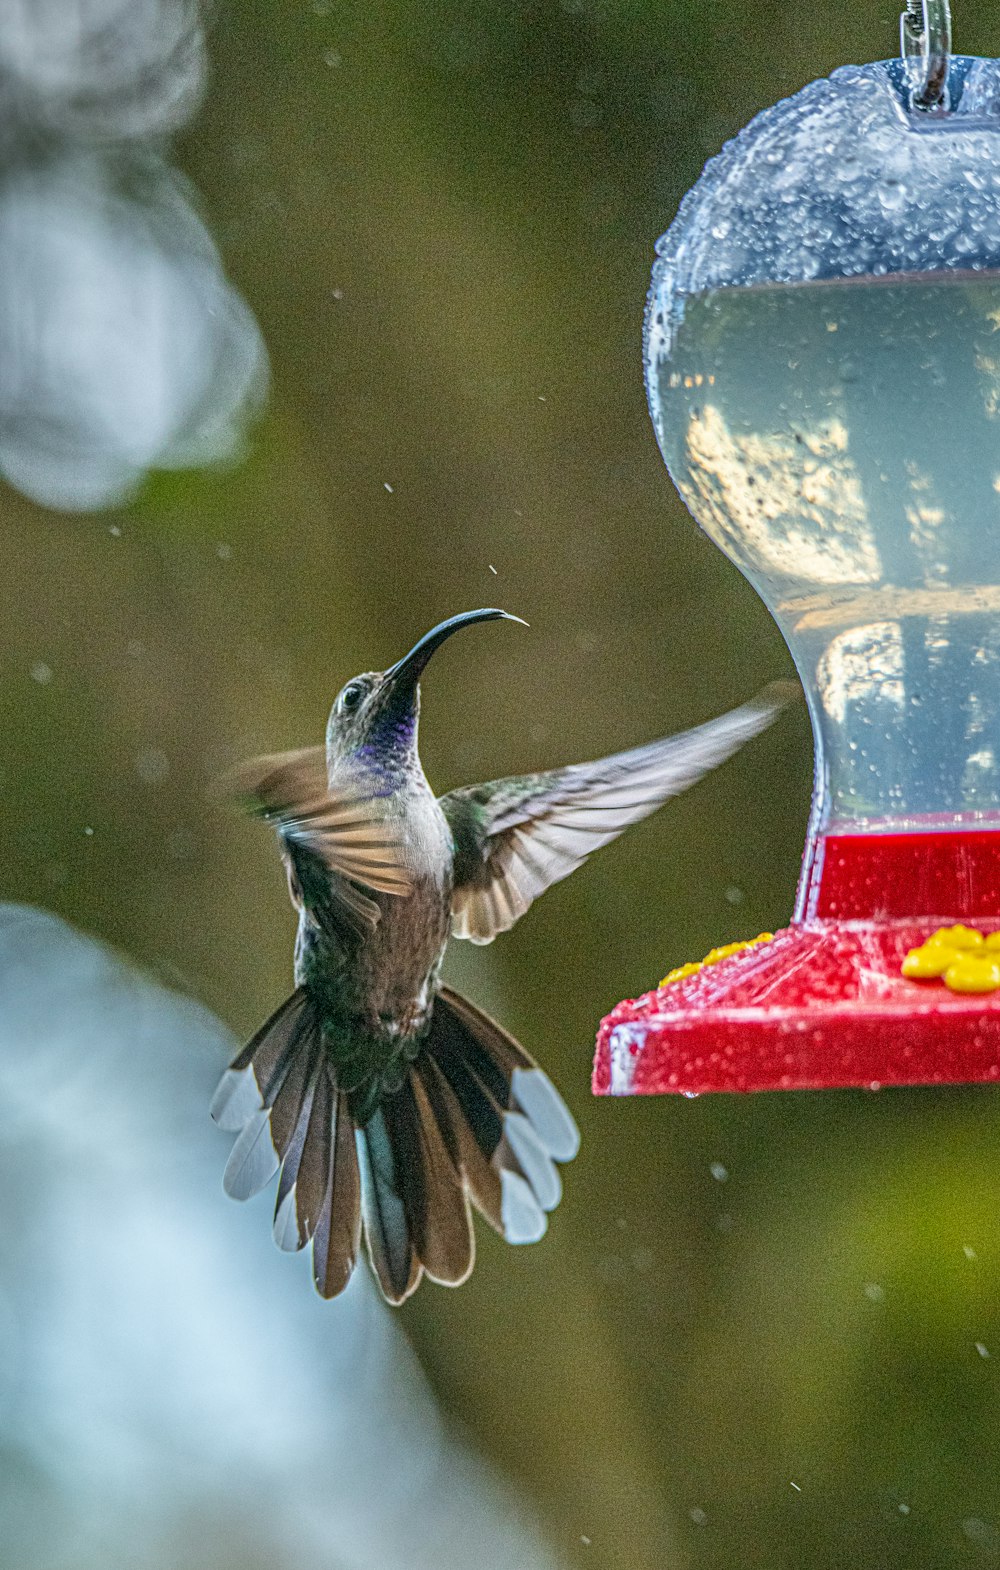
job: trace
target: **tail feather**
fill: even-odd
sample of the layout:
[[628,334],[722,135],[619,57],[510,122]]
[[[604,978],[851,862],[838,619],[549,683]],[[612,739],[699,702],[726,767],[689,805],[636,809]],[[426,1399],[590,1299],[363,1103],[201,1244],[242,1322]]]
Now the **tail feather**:
[[324,1298],[333,1298],[345,1288],[356,1264],[361,1232],[361,1185],[354,1126],[345,1092],[339,1092],[335,1098],[334,1111],[335,1126],[327,1187],[322,1208],[313,1236],[313,1272],[316,1288]]
[[308,1124],[306,1128],[294,1184],[296,1214],[299,1233],[305,1243],[312,1237],[324,1209],[332,1160],[333,1146],[334,1092],[329,1071],[325,1061],[318,1064]]
[[275,1207],[274,1230],[275,1240],[284,1251],[295,1251],[303,1247],[309,1240],[307,1233],[301,1228],[298,1219],[296,1186],[310,1124],[318,1079],[323,1069],[319,1045],[316,1041],[312,1065],[294,1128],[289,1139],[280,1170]]
[[536,1197],[537,1202],[544,1211],[549,1212],[557,1207],[562,1197],[562,1182],[557,1169],[527,1117],[522,1112],[510,1110],[504,1121],[504,1139],[499,1147],[504,1165],[520,1169]]
[[487,1156],[443,1071],[432,1055],[427,1052],[417,1064],[414,1073],[419,1079],[453,1167],[462,1177],[474,1205],[495,1230],[503,1237],[502,1194],[500,1174]]
[[442,1284],[458,1285],[469,1276],[475,1259],[469,1207],[461,1177],[452,1163],[421,1082],[412,1072],[400,1092],[385,1103],[385,1113],[396,1164],[397,1178],[414,1250],[429,1277]]
[[210,1107],[211,1116],[224,1129],[231,1132],[242,1128],[252,1113],[271,1105],[282,1084],[303,1037],[312,1024],[311,1010],[303,990],[298,988],[264,1024],[233,1061],[222,1077]]
[[312,1085],[319,1054],[319,1040],[317,1034],[310,1034],[297,1052],[273,1101],[270,1111],[270,1126],[271,1138],[278,1155],[284,1161],[297,1128],[304,1100]]
[[514,1068],[534,1069],[538,1066],[520,1043],[501,1025],[468,999],[450,987],[440,986],[438,994],[439,1005],[462,1022],[478,1047],[482,1048],[488,1058],[495,1060],[503,1076],[509,1080]]
[[313,1240],[313,1272],[317,1287],[325,1297],[334,1295],[346,1285],[356,1262],[360,1232],[360,1192],[353,1124],[344,1096],[333,1084],[318,1018],[309,997],[300,988],[277,1010],[240,1053],[223,1076],[212,1104],[213,1117],[227,1130],[241,1129],[226,1168],[223,1187],[235,1198],[244,1199],[259,1191],[280,1170],[274,1222],[274,1239],[283,1250],[295,1251]]
[[455,1054],[461,1057],[500,1106],[505,1107],[508,1101],[512,1074],[516,1068],[533,1069],[536,1065],[519,1043],[494,1020],[450,988],[441,988],[435,1003],[435,1021],[442,1035],[441,1050],[446,1054]]
[[272,1228],[272,1233],[275,1244],[283,1252],[296,1252],[302,1248],[307,1240],[302,1237],[298,1224],[295,1208],[294,1194],[290,1192],[284,1198],[277,1200]]
[[424,1068],[424,1081],[433,1102],[436,1096],[440,1108],[438,1115],[453,1164],[467,1186],[472,1201],[499,1234],[512,1245],[539,1241],[547,1229],[547,1214],[507,1136],[504,1113],[467,1066],[448,1051],[446,1069],[435,1055],[429,1055]]
[[452,1160],[466,1183],[474,1203],[509,1242],[535,1241],[545,1232],[546,1214],[559,1203],[563,1185],[553,1161],[570,1159],[579,1144],[575,1123],[554,1087],[525,1050],[499,1024],[451,989],[442,988],[435,1002],[435,1010],[425,1051],[424,1084],[438,1114]]
[[547,1218],[505,1133],[503,1112],[489,1099],[479,1081],[470,1073],[464,1077],[452,1069],[458,1088],[430,1054],[420,1067],[429,1098],[434,1106],[455,1170],[460,1174],[477,1209],[506,1241],[519,1244],[539,1241],[547,1229]]
[[[549,1078],[514,1037],[489,1016],[452,989],[443,986],[439,991],[438,1005],[450,1010],[480,1049],[475,1071],[486,1081],[480,1062],[495,1063],[504,1079],[512,1100],[527,1117],[543,1147],[554,1160],[564,1162],[574,1158],[579,1148],[579,1131],[565,1104]],[[494,1096],[500,1100],[498,1088],[490,1087]]]
[[490,1159],[503,1139],[503,1105],[495,1098],[473,1069],[463,1053],[461,1037],[456,1043],[452,1029],[442,1029],[436,1013],[432,1035],[425,1049],[442,1073],[458,1104],[460,1116],[467,1122],[479,1149]]
[[402,1193],[402,1178],[383,1108],[379,1107],[356,1137],[361,1179],[361,1205],[366,1243],[370,1261],[384,1295],[389,1302],[397,1305],[406,1299],[419,1283],[423,1268],[414,1248]]
[[279,1158],[270,1140],[268,1109],[261,1109],[250,1118],[234,1144],[224,1172],[223,1185],[226,1192],[235,1199],[246,1200],[264,1188],[278,1170]]
[[398,1305],[414,1291],[424,1274],[441,1283],[457,1286],[471,1274],[475,1253],[470,1201],[509,1243],[528,1243],[542,1236],[563,1189],[556,1163],[571,1159],[579,1144],[575,1123],[553,1085],[519,1044],[498,1024],[450,989],[442,989],[435,1001],[429,1032],[399,1091],[386,1095],[361,1128],[355,1125],[348,1092],[338,1086],[315,1007],[300,988],[272,1017],[227,1069],[212,1104],[213,1115],[223,1128],[239,1131],[223,1179],[228,1192],[241,1200],[258,1191],[279,1171],[273,1232],[279,1248],[293,1252],[313,1241],[313,1278],[320,1294],[330,1298],[342,1291],[354,1270],[363,1230],[371,1264],[386,1299]]
[[576,1123],[555,1087],[543,1070],[533,1064],[529,1067],[515,1067],[511,1079],[511,1089],[514,1102],[526,1116],[543,1147],[554,1161],[565,1163],[573,1159],[579,1151],[580,1137]]

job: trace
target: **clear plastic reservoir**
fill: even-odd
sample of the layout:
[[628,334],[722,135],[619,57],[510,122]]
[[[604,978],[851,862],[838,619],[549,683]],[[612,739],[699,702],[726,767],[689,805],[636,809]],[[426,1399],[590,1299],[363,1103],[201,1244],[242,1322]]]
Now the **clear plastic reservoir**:
[[912,111],[898,63],[846,69],[760,116],[708,168],[661,244],[646,325],[647,388],[657,436],[674,481],[697,521],[757,587],[788,640],[810,702],[817,734],[816,831],[1000,827],[1000,115],[1000,66],[966,59],[953,61],[946,112]]

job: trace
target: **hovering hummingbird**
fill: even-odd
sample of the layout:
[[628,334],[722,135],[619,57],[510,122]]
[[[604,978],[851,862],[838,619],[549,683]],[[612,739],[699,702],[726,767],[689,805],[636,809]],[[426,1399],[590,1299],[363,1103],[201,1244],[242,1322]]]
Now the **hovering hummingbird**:
[[273,1233],[279,1248],[296,1251],[312,1240],[314,1284],[325,1298],[341,1292],[355,1268],[363,1228],[371,1264],[388,1302],[404,1302],[424,1276],[454,1286],[468,1278],[475,1260],[470,1201],[509,1243],[538,1241],[562,1193],[558,1164],[575,1156],[580,1139],[572,1117],[549,1078],[505,1029],[439,979],[449,934],[482,944],[511,927],[540,893],[575,870],[592,851],[690,785],[770,723],[787,698],[788,684],[777,684],[749,703],[692,730],[594,762],[462,788],[436,798],[425,777],[417,746],[420,677],[434,652],[460,628],[494,619],[521,620],[491,607],[452,617],[434,628],[389,670],[356,675],[340,691],[329,716],[325,746],[258,758],[236,769],[230,781],[247,806],[276,827],[298,925],[295,958],[296,989],[231,1063],[212,1101],[212,1115],[222,1128],[239,1133],[225,1171],[224,1187],[237,1200],[256,1194],[279,1172]]

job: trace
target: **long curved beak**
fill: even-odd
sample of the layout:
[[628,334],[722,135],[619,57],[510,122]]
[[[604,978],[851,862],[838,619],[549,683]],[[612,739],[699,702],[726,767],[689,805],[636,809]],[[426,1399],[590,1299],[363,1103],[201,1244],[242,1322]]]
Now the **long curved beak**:
[[442,622],[424,635],[404,657],[385,672],[386,685],[392,689],[394,696],[414,691],[422,673],[433,654],[455,632],[474,623],[498,619],[505,619],[527,625],[522,619],[496,608],[484,608],[454,616]]

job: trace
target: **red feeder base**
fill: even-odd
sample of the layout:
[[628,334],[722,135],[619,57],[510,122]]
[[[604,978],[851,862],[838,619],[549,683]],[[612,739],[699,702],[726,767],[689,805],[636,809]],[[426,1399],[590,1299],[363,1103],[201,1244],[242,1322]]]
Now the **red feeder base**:
[[801,888],[802,918],[769,942],[745,950],[618,1007],[601,1023],[592,1085],[596,1094],[684,1093],[953,1083],[1000,1080],[1000,991],[974,995],[950,992],[941,981],[911,981],[900,974],[906,951],[922,944],[937,927],[968,921],[984,932],[1000,930],[1000,831],[954,830],[827,837],[809,850]]

